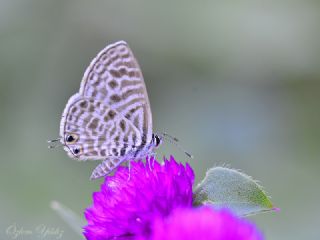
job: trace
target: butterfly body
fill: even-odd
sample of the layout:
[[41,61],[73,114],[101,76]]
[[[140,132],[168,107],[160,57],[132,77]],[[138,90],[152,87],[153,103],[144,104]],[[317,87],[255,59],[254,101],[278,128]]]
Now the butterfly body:
[[96,178],[101,177],[109,173],[124,161],[134,159],[139,159],[153,153],[155,148],[161,143],[161,137],[157,136],[152,133],[152,117],[149,100],[141,71],[139,66],[133,54],[128,45],[124,41],[120,41],[108,46],[99,53],[92,61],[86,71],[82,80],[79,92],[73,95],[69,100],[64,110],[60,124],[60,142],[64,145],[64,149],[71,158],[82,160],[104,160],[96,168],[93,172],[91,178]]

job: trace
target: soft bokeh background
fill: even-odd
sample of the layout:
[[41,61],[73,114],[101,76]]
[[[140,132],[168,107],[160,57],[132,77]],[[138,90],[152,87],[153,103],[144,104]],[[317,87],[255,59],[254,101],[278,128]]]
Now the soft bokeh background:
[[[110,1],[0,0],[0,139],[1,164],[0,169],[0,239],[10,239],[6,234],[6,230],[12,223],[25,230],[32,229],[41,224],[64,231],[62,239],[80,239],[49,207],[50,200],[58,200],[80,214],[91,202],[91,193],[99,188],[100,181],[88,181],[91,171],[96,166],[95,162],[81,163],[70,160],[62,149],[48,150],[46,140],[57,137],[61,113],[69,97],[78,90],[83,73],[92,58],[107,44],[123,39],[129,43],[142,67],[152,107],[155,131],[166,131],[180,138],[185,148],[194,154],[195,160],[189,160],[173,146],[166,144],[158,151],[158,156],[173,154],[180,161],[189,161],[195,170],[198,181],[203,177],[206,169],[217,164],[227,164],[243,171],[259,180],[272,197],[274,204],[282,209],[280,213],[268,213],[253,217],[268,239],[319,239],[320,128],[320,50],[320,3],[316,1],[227,1]],[[35,236],[24,236],[24,239],[35,239]]]

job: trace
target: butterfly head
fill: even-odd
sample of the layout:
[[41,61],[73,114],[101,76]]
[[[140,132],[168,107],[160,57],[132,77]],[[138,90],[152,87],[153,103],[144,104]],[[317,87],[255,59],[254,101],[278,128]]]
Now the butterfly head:
[[163,138],[164,137],[154,134],[152,134],[152,143],[155,148],[157,148],[162,144]]

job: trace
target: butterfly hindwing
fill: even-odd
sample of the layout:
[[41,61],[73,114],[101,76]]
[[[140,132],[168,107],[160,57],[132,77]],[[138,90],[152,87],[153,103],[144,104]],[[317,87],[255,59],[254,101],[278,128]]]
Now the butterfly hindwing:
[[93,171],[91,175],[90,179],[95,179],[106,175],[113,171],[121,162],[122,161],[118,158],[109,157],[99,164]]
[[[136,129],[128,119],[123,118],[121,114],[107,106],[102,102],[92,99],[85,99],[80,95],[75,94],[70,100],[66,107],[61,123],[60,133],[63,137],[66,144],[65,149],[69,154],[69,156],[77,159],[84,160],[90,159],[95,160],[103,160],[110,156],[121,156],[131,150],[134,145],[141,145],[139,141],[141,138],[140,132]],[[68,142],[68,137],[72,135],[73,141]]]

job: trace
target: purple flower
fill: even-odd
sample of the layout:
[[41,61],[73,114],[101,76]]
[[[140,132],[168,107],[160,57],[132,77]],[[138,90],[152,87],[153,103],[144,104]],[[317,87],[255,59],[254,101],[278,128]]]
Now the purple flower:
[[261,233],[256,229],[254,225],[247,221],[236,217],[226,210],[214,210],[208,207],[203,207],[196,209],[177,209],[166,219],[159,219],[154,222],[153,227],[153,233],[152,240],[170,240],[174,239],[193,240],[208,240],[206,239],[215,240],[262,240],[263,238]]
[[106,176],[99,192],[93,193],[93,204],[85,212],[85,216],[89,224],[84,227],[84,235],[89,240],[124,239],[148,239],[151,233],[152,223],[154,219],[160,219],[169,215],[175,208],[192,207],[192,187],[194,180],[194,175],[193,171],[189,165],[184,166],[177,163],[172,156],[169,160],[165,160],[163,166],[153,158],[147,159],[145,164],[141,161],[135,162],[131,162],[130,178],[128,181],[128,176],[129,172],[127,167],[119,167],[113,176]]

